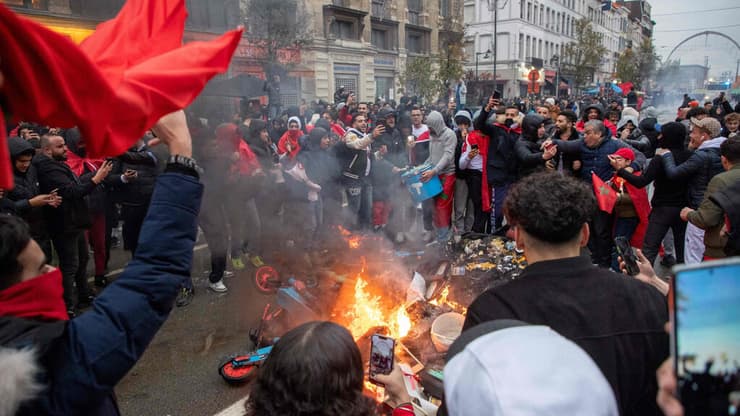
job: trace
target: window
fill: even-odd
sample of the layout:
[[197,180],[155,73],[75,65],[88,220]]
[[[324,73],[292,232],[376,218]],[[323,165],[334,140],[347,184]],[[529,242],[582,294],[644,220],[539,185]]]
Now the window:
[[332,27],[332,33],[336,38],[341,39],[356,39],[358,38],[355,33],[354,25],[352,21],[337,19],[334,23]]
[[519,53],[519,60],[523,60],[522,61],[525,59],[524,48],[524,35],[520,33],[519,36],[519,41],[518,45]]
[[389,8],[387,4],[391,0],[372,0],[372,16],[383,19],[390,19],[390,13]]
[[371,44],[377,48],[383,50],[390,49],[388,46],[387,32],[383,30],[377,29],[372,29],[371,34]]
[[425,53],[429,51],[429,33],[424,31],[410,28],[407,25],[406,30],[407,35],[406,42],[406,49],[411,53],[415,53],[420,54]]
[[422,7],[422,0],[408,0],[408,19],[409,23],[416,25],[421,25],[421,20],[420,16],[423,10]]
[[475,21],[475,5],[465,5],[464,8],[464,21],[467,23],[471,23]]
[[447,17],[451,16],[450,15],[450,4],[449,0],[439,0],[439,1],[440,16]]
[[367,12],[341,7],[330,4],[323,6],[325,29],[326,36],[329,38],[358,41],[364,29],[363,22]]
[[[238,14],[238,8],[227,11],[227,1],[222,0],[218,1],[200,0],[187,0],[186,5],[188,12],[188,18],[186,22],[188,28],[197,29],[211,29],[215,31],[220,31],[226,29],[231,22],[229,16],[236,12]],[[230,7],[239,7],[234,3],[232,6],[230,1]],[[91,2],[97,2],[94,0],[88,0]]]

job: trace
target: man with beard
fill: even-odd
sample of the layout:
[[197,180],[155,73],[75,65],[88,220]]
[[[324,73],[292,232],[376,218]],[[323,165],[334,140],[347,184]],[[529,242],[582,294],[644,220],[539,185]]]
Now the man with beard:
[[[509,106],[502,110],[497,110],[501,102],[491,97],[474,122],[474,128],[490,138],[487,159],[487,180],[492,189],[490,194],[493,196],[492,211],[491,215],[493,220],[492,229],[497,230],[503,226],[503,204],[509,188],[517,178],[517,159],[515,155],[515,144],[522,130],[515,121],[519,116],[519,109],[515,106]],[[488,122],[490,114],[496,109],[496,115],[494,119]]]
[[[558,140],[571,141],[581,139],[582,135],[576,130],[574,126],[577,120],[577,116],[573,111],[567,110],[563,110],[557,117],[555,121],[555,129],[552,133],[552,138]],[[549,160],[546,164],[548,169],[555,170],[559,172],[567,172],[572,175],[576,175],[581,166],[581,161],[571,155],[565,155],[558,153],[555,158]]]
[[[64,299],[69,314],[74,317],[77,307],[88,306],[94,297],[87,284],[86,269],[88,258],[88,246],[83,232],[91,226],[88,206],[85,197],[101,184],[111,170],[112,162],[106,161],[94,174],[90,173],[78,178],[65,162],[68,150],[63,137],[56,135],[42,136],[41,145],[41,152],[34,161],[38,174],[41,192],[49,194],[55,191],[64,199],[58,208],[46,207],[44,213],[48,229],[59,258],[61,272],[63,277]],[[75,301],[73,294],[75,286],[77,290],[77,301]]]

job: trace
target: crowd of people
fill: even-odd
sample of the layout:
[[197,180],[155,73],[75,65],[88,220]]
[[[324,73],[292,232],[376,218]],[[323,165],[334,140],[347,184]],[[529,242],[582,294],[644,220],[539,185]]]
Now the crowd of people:
[[[651,271],[659,256],[662,264],[692,263],[739,254],[740,172],[740,107],[733,108],[724,96],[704,107],[687,98],[672,122],[660,123],[654,107],[622,106],[622,101],[591,98],[577,100],[541,99],[509,103],[491,97],[475,112],[452,100],[425,106],[404,95],[396,106],[394,102],[360,102],[352,92],[341,91],[333,105],[320,101],[295,107],[270,106],[269,118],[248,108],[225,123],[182,112],[166,117],[124,154],[102,160],[88,159],[80,132],[24,122],[9,128],[9,147],[15,181],[14,189],[0,190],[0,340],[4,348],[35,347],[41,370],[30,372],[51,394],[37,394],[42,387],[26,379],[31,394],[22,397],[21,414],[117,414],[113,388],[140,356],[174,305],[186,306],[194,295],[191,271],[193,246],[200,226],[211,253],[209,290],[226,293],[225,273],[260,264],[270,249],[293,250],[308,272],[328,230],[338,225],[357,233],[378,233],[398,245],[413,241],[436,246],[467,233],[509,235],[524,252],[529,265],[517,281],[481,293],[468,310],[462,338],[452,348],[445,371],[445,401],[439,414],[489,414],[487,409],[560,408],[565,413],[654,415],[671,400],[655,401],[660,385],[654,374],[668,357],[666,282]],[[375,404],[362,395],[363,363],[348,331],[332,323],[311,323],[292,330],[278,342],[255,383],[245,411],[254,415],[375,414]],[[422,183],[438,178],[443,192],[418,204],[413,200],[400,175],[418,167]],[[389,376],[380,375],[398,415],[411,415],[416,410],[396,368]],[[614,243],[616,236],[625,238],[638,250],[641,272],[635,280],[616,274],[621,269]],[[122,222],[122,242],[132,259],[121,276],[111,283],[106,274],[115,229]],[[530,360],[557,351],[561,360],[546,362],[548,378]],[[517,373],[518,388],[483,381]],[[87,265],[93,252],[95,290],[88,285]],[[531,401],[522,391],[541,393],[544,401]],[[273,78],[269,93],[279,92],[279,78]],[[587,385],[593,395],[585,400],[582,388]]]

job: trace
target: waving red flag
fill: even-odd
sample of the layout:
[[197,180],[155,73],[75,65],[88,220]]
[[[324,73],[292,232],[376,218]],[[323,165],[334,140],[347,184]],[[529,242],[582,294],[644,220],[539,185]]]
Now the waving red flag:
[[[5,77],[5,83],[0,91],[6,96],[15,119],[36,121],[59,127],[78,126],[86,142],[89,157],[98,158],[122,153],[162,116],[186,106],[197,96],[210,78],[227,69],[234,51],[241,37],[241,29],[232,31],[211,42],[195,42],[181,47],[185,17],[184,0],[129,0],[116,18],[100,25],[99,30],[80,48],[65,37],[29,20],[18,16],[0,3],[0,70]],[[5,156],[0,162],[0,187],[12,187],[12,178],[7,177],[9,159]],[[5,148],[5,130],[0,133],[0,146]]]
[[617,199],[616,191],[612,188],[594,173],[592,171],[592,180],[595,196],[600,209],[601,210],[611,214],[616,203]]

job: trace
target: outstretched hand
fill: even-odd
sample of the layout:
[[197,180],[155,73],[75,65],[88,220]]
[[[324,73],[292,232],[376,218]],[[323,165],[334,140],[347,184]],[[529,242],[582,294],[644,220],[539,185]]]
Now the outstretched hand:
[[388,395],[387,404],[394,408],[404,403],[410,402],[411,398],[407,390],[405,385],[403,372],[398,364],[396,362],[390,374],[386,375],[380,374],[370,374],[371,379],[383,384]]
[[162,117],[152,128],[158,139],[169,147],[170,154],[175,155],[179,155],[187,157],[192,157],[192,141],[190,133],[188,129],[185,114],[183,110],[179,110]]

